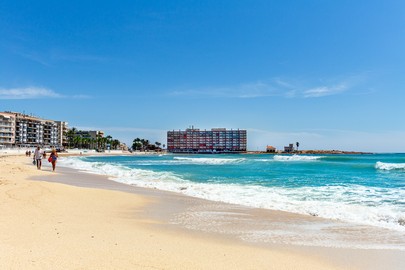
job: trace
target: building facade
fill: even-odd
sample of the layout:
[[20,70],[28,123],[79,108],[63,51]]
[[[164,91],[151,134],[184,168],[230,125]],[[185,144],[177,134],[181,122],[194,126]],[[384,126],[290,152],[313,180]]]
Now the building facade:
[[167,151],[173,153],[237,153],[246,152],[247,146],[247,130],[228,130],[224,128],[215,128],[207,131],[193,128],[190,128],[185,130],[171,131],[167,131]]
[[[104,132],[102,131],[93,131],[81,130],[77,130],[73,128],[68,134],[70,141],[66,146],[71,147],[74,145],[76,147],[83,148],[88,148],[103,149],[102,143],[100,139],[104,138]],[[75,142],[73,138],[80,138],[79,142]]]
[[289,144],[289,146],[284,146],[284,152],[289,153],[293,152],[294,150],[294,144]]
[[57,138],[59,145],[64,147],[65,146],[68,144],[68,139],[66,135],[68,131],[68,123],[63,121],[55,121],[57,124],[58,129],[57,134]]
[[0,115],[0,130],[4,130],[4,132],[0,132],[5,135],[0,138],[0,144],[4,147],[30,147],[39,145],[45,147],[50,147],[61,148],[66,141],[67,122],[66,122],[43,119],[20,113],[10,112],[2,112]]
[[96,140],[99,138],[103,138],[104,136],[104,132],[102,131],[89,131],[77,130],[76,132],[75,130],[75,135],[84,138]]
[[0,113],[0,147],[3,148],[9,148],[15,144],[15,135],[16,119],[14,114],[8,113]]

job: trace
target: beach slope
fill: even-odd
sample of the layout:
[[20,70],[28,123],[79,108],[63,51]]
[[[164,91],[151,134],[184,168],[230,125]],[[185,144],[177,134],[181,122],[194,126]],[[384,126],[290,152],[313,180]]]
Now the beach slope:
[[[159,230],[157,226],[153,226],[157,221],[141,218],[153,199],[145,196],[116,191],[75,187],[62,184],[37,181],[30,181],[29,178],[52,174],[49,167],[44,166],[43,170],[37,170],[26,156],[0,156],[0,269],[337,269],[336,267],[318,258],[290,252],[244,245],[236,241],[201,236],[184,231]],[[86,177],[86,174],[78,173],[76,177]]]

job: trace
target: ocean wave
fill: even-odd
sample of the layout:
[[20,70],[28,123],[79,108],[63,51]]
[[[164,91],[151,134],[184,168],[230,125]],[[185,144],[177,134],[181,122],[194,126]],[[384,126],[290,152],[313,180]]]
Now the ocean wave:
[[275,160],[273,159],[268,159],[262,158],[264,159],[254,159],[254,161],[261,162],[272,162]]
[[375,168],[377,169],[390,171],[391,170],[405,170],[405,163],[386,163],[378,161],[377,163],[376,161]]
[[324,157],[322,156],[313,156],[295,155],[275,155],[273,159],[277,161],[311,161],[318,160],[320,159]]
[[323,156],[322,159],[331,162],[346,162],[355,160],[357,159],[351,156],[345,155],[330,155],[328,156]]
[[[70,157],[72,158],[59,159],[59,165],[91,173],[108,176],[113,180],[122,183],[144,187],[159,188],[165,190],[164,185],[166,183],[170,183],[174,185],[180,185],[186,182],[182,178],[173,173],[167,172],[157,172],[149,170],[130,168],[120,164],[113,164],[106,162],[86,162],[83,158]],[[174,188],[169,191],[175,191],[178,189]]]
[[276,187],[267,187],[252,185],[213,183],[197,183],[171,172],[158,172],[149,170],[130,168],[122,165],[105,162],[88,162],[80,158],[65,158],[60,160],[61,165],[98,174],[110,176],[112,180],[131,185],[148,188],[153,188],[180,193],[189,196],[215,201],[243,205],[251,207],[285,211],[295,213],[316,216],[331,219],[392,229],[405,232],[405,217],[403,208],[405,204],[405,189],[366,187],[358,185],[305,187],[296,188]]
[[181,157],[174,157],[173,159],[183,164],[188,164],[215,165],[232,164],[236,164],[244,161],[246,159],[244,158],[201,158]]

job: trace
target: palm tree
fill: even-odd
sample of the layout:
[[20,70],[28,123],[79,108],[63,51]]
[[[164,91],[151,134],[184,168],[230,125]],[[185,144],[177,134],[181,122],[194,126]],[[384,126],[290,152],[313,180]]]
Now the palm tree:
[[95,150],[101,150],[103,147],[102,148],[103,144],[103,140],[104,138],[99,136],[99,138],[98,136],[96,140],[97,144],[97,149]]
[[90,138],[89,142],[90,144],[89,149],[94,149],[95,147],[95,145],[97,141],[95,138]]
[[145,152],[145,148],[147,150],[149,150],[149,144],[150,144],[149,140],[145,139],[144,141],[144,145],[143,146]]
[[111,148],[111,146],[112,136],[109,135],[105,137],[106,141],[105,139],[106,149],[108,146],[110,150]]
[[76,135],[77,129],[74,127],[71,128],[73,129],[69,129],[66,134],[66,136],[68,140],[68,147],[71,148],[74,143],[74,138]]
[[120,141],[116,139],[114,139],[113,141],[112,139],[111,145],[112,143],[112,148],[116,150],[117,150],[117,149],[120,145]]
[[101,138],[102,140],[101,139],[102,143],[102,148],[105,150],[107,147],[107,143],[109,139],[105,137]]
[[81,143],[83,143],[83,147],[86,149],[89,149],[90,147],[91,138],[83,138],[83,142]]
[[140,150],[140,149],[142,145],[141,140],[140,138],[137,138],[133,140],[133,143],[132,148],[135,150]]
[[162,144],[159,142],[155,142],[156,147],[155,151],[161,151],[160,145]]
[[145,141],[145,139],[141,139],[140,141],[141,145],[141,150],[144,151]]
[[140,140],[140,141],[142,145],[142,151],[144,151],[148,149],[149,144],[149,140],[143,139]]
[[73,139],[73,144],[75,148],[79,148],[79,147],[82,142],[82,137],[78,136],[75,136]]

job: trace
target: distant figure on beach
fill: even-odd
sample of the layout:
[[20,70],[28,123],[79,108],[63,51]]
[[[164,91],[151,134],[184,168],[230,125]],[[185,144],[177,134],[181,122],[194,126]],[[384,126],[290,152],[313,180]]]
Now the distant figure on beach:
[[50,158],[49,159],[52,165],[53,172],[54,170],[55,172],[56,162],[58,157],[57,153],[55,149],[52,149],[52,151],[50,155]]
[[39,146],[35,149],[34,154],[34,160],[36,161],[37,169],[40,170],[42,165],[42,160],[43,152],[42,154],[41,150]]

